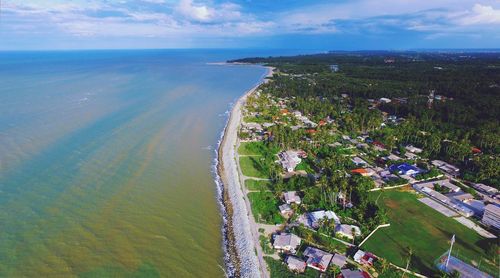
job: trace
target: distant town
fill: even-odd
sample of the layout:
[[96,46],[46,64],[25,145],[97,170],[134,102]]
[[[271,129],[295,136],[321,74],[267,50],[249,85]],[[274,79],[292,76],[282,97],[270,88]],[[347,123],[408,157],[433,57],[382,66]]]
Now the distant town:
[[[242,59],[237,62],[262,63],[276,68],[273,77],[248,97],[242,111],[243,119],[239,131],[237,162],[244,181],[244,191],[249,201],[259,237],[261,253],[267,263],[271,277],[437,277],[498,277],[498,232],[500,228],[499,169],[499,141],[498,111],[477,112],[486,99],[498,97],[498,80],[500,65],[497,58],[482,54],[466,56],[457,54],[330,53],[310,56]],[[458,82],[450,85],[456,78],[464,76],[464,83],[480,80],[484,84],[465,88]],[[463,96],[466,91],[483,99],[470,100]],[[461,107],[467,105],[476,112],[465,115],[454,115],[469,112]]]

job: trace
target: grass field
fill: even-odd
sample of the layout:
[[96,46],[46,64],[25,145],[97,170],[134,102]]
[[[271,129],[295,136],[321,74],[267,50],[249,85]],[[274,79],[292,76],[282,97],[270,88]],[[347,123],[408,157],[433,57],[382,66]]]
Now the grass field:
[[278,201],[274,194],[270,192],[251,192],[247,194],[251,204],[252,213],[254,216],[256,222],[270,224],[278,224],[283,223],[284,218],[280,214],[278,208]]
[[245,186],[246,186],[248,190],[252,191],[271,190],[272,186],[272,184],[270,181],[262,180],[256,180],[249,179],[245,180]]
[[260,156],[243,156],[239,158],[242,173],[246,176],[250,177],[263,178],[269,178],[269,170],[261,160],[263,158]]
[[278,153],[278,149],[271,149],[263,142],[241,142],[237,152],[241,155],[264,155],[269,153],[274,154]]
[[410,268],[423,274],[430,275],[436,272],[434,261],[441,255],[448,250],[452,235],[456,234],[456,241],[452,254],[469,263],[478,264],[481,260],[481,270],[496,275],[498,267],[493,262],[489,261],[485,251],[488,241],[473,231],[454,220],[443,215],[418,201],[414,193],[396,190],[372,192],[369,198],[378,199],[378,204],[386,208],[391,226],[379,230],[363,245],[363,249],[370,251],[400,266],[405,266],[408,259],[407,251],[410,247],[413,251]]

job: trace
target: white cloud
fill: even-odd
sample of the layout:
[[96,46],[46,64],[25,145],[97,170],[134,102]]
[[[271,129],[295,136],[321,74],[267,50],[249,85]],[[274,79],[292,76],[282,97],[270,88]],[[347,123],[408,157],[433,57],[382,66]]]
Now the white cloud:
[[491,6],[483,5],[479,4],[475,4],[471,11],[468,15],[463,17],[459,22],[464,25],[485,24],[500,24],[500,9],[495,9]]
[[190,19],[200,21],[207,21],[211,20],[214,14],[214,10],[205,5],[198,4],[194,4],[192,0],[181,0],[178,6],[177,7],[177,11],[181,14]]

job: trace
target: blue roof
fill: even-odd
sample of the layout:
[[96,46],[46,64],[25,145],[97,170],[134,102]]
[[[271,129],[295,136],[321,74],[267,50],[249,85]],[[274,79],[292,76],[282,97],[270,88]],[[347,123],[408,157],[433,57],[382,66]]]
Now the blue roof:
[[401,173],[405,173],[412,170],[418,173],[422,172],[422,170],[414,166],[407,163],[402,163],[400,164],[395,164],[390,166],[389,169],[392,172]]

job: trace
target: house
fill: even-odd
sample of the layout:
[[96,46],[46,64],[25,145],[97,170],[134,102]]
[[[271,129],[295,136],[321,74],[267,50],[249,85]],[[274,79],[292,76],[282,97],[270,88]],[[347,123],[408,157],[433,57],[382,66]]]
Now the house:
[[401,157],[400,157],[396,155],[391,153],[392,154],[388,154],[390,155],[386,157],[387,160],[396,161],[401,160]]
[[283,168],[288,172],[293,172],[298,164],[300,164],[301,160],[301,159],[298,152],[289,150],[289,151],[282,152],[279,154],[280,162],[281,163]]
[[325,219],[328,220],[333,220],[335,224],[336,225],[340,225],[340,219],[333,211],[329,211],[319,210],[321,211],[317,211],[304,214],[300,216],[298,221],[308,227],[315,229],[319,228],[320,224],[321,221]]
[[325,272],[327,269],[333,257],[333,255],[331,254],[316,248],[311,247],[307,247],[303,254],[304,256],[308,258],[306,263],[310,267],[320,271]]
[[281,234],[277,234],[273,236],[273,245],[274,249],[279,250],[279,251],[288,253],[295,254],[297,248],[300,244],[301,243],[301,239],[297,236],[293,234],[285,233]]
[[370,278],[370,275],[364,271],[357,269],[358,270],[343,269],[342,268],[341,273],[337,278]]
[[298,195],[296,191],[290,191],[283,193],[283,197],[286,203],[287,204],[289,205],[293,203],[297,204],[301,204],[301,199]]
[[418,158],[419,156],[417,154],[410,152],[406,152],[404,155],[407,159],[412,160],[414,160]]
[[342,224],[341,225],[337,225],[335,230],[337,234],[339,234],[350,239],[352,239],[357,236],[360,236],[361,234],[360,228],[354,225]]
[[426,182],[418,183],[418,186],[421,187],[427,187],[431,189],[433,189],[437,186],[444,187],[451,192],[455,192],[456,193],[461,191],[460,187],[457,186],[452,183],[451,182],[449,179],[444,179],[446,180],[437,180]]
[[437,167],[444,172],[454,177],[458,176],[460,174],[460,170],[459,168],[455,166],[440,160],[435,160],[431,161],[431,164]]
[[288,256],[286,259],[286,261],[288,268],[292,271],[299,273],[303,273],[305,270],[307,265],[306,262],[299,258],[294,256]]
[[419,148],[413,146],[413,145],[409,145],[405,147],[406,150],[412,153],[419,154],[417,153],[422,153],[423,150]]
[[376,141],[374,141],[373,143],[372,141],[373,148],[378,151],[384,151],[386,150],[385,145],[380,142]]
[[347,257],[341,254],[337,253],[332,257],[331,263],[339,268],[341,268],[345,266],[347,262]]
[[337,72],[339,70],[339,66],[335,64],[334,65],[330,65],[330,70],[333,72]]
[[279,208],[280,212],[284,217],[288,217],[292,215],[293,211],[289,204],[282,204],[284,205],[280,205]]
[[363,166],[368,164],[368,163],[359,157],[356,156],[351,159],[351,160],[355,165],[359,167],[359,166]]
[[382,103],[386,103],[386,104],[391,102],[391,99],[383,97],[378,100]]
[[355,259],[353,260],[363,265],[367,265],[372,266],[374,262],[377,258],[376,256],[368,252],[365,252],[361,250],[358,250],[355,254],[353,258]]
[[498,191],[497,189],[481,183],[477,183],[472,185],[474,188],[491,197],[492,197],[498,193]]
[[488,226],[493,227],[498,230],[499,228],[500,230],[500,207],[493,204],[488,204],[485,208],[484,213],[482,219],[482,223]]
[[418,174],[422,172],[423,171],[415,166],[414,166],[407,163],[402,163],[398,164],[395,164],[390,166],[389,169],[392,173],[395,173],[401,175],[405,175],[410,176]]
[[369,172],[368,169],[362,168],[359,168],[351,170],[351,173],[354,174],[358,174],[364,176],[371,176],[369,175],[374,173]]

